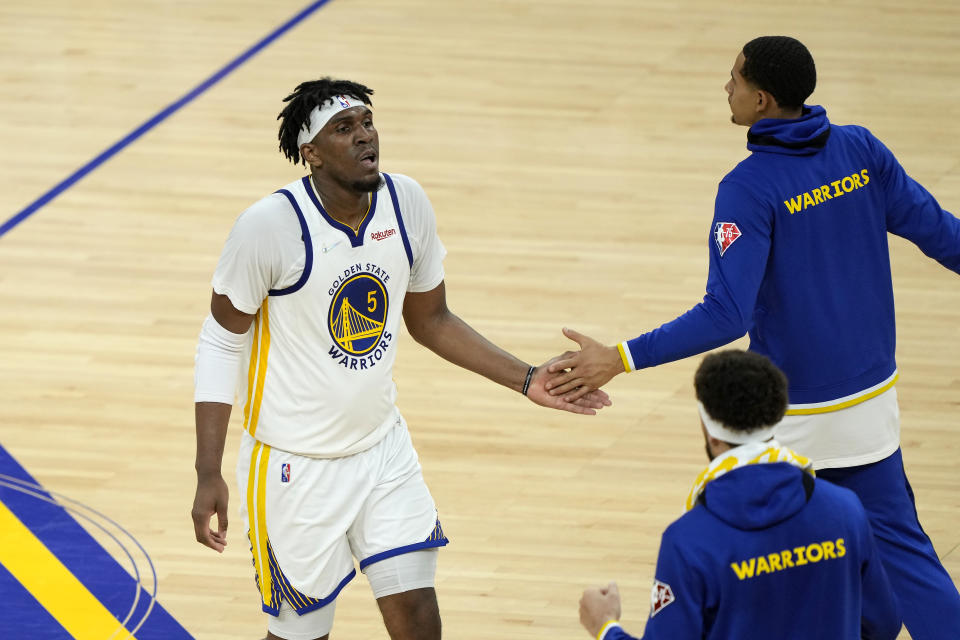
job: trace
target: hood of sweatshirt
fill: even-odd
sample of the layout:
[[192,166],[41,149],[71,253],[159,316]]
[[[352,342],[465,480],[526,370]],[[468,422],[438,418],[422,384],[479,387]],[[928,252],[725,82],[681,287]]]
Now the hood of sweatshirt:
[[787,519],[801,510],[807,503],[814,487],[814,479],[799,467],[784,462],[778,463],[755,464],[737,468],[708,483],[699,501],[710,512],[729,525],[742,530],[753,530],[767,528]]
[[762,119],[750,127],[747,136],[747,149],[756,152],[765,152],[792,155],[811,155],[819,152],[825,145],[830,134],[830,123],[823,107],[816,105],[810,106],[804,105],[800,119]]

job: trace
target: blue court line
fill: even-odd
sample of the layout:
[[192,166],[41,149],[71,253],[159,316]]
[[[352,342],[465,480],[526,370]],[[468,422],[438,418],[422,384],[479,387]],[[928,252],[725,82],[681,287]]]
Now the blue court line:
[[[88,506],[43,488],[4,447],[0,444],[0,500],[118,621],[118,633],[113,640],[128,638],[130,634],[123,634],[124,628],[141,640],[193,640],[193,636],[157,602],[158,586],[152,560],[144,547],[117,522]],[[30,611],[47,610],[0,564],[0,638],[47,638],[59,640],[71,637],[51,615],[31,616]],[[86,521],[107,535],[120,547],[133,567],[132,572],[117,561],[110,552],[79,524],[78,518]],[[143,573],[152,588],[148,590],[140,584],[141,573],[131,545],[122,541],[123,537],[132,542],[149,566]]]
[[19,212],[0,225],[0,237],[22,222],[136,140],[195,99],[288,31],[330,1],[328,0],[316,0],[184,95],[149,119],[95,157]]

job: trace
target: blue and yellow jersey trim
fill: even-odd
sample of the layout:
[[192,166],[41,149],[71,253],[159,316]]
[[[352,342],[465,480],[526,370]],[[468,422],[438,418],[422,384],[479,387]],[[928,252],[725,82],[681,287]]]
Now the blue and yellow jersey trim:
[[622,342],[617,345],[618,351],[624,367],[625,372],[630,372],[636,370],[632,363],[632,359],[627,342]]
[[373,563],[403,554],[424,549],[444,546],[448,544],[449,540],[445,535],[439,520],[437,520],[434,529],[424,541],[396,548],[379,553],[373,555],[360,561],[360,567],[361,571]]
[[[261,593],[263,611],[275,616],[279,615],[280,605],[285,601],[299,615],[321,608],[334,600],[348,583],[356,576],[356,570],[352,569],[343,579],[331,593],[324,597],[311,597],[304,594],[292,586],[281,569],[268,539],[266,546],[271,570],[272,581],[269,586],[269,598],[267,598],[259,574],[255,574],[257,586]],[[251,549],[254,544],[251,539]]]
[[248,368],[247,389],[247,396],[244,408],[244,428],[251,436],[255,437],[262,399],[270,346],[269,307],[269,297],[263,302],[254,319],[254,335]]
[[247,491],[248,534],[250,541],[257,582],[260,588],[264,606],[279,609],[279,603],[274,607],[273,573],[268,546],[265,511],[266,476],[271,447],[257,441],[252,450],[249,468]]
[[305,192],[325,221],[333,228],[344,232],[353,247],[358,247],[363,245],[364,236],[366,228],[373,217],[371,213],[376,211],[377,191],[368,194],[368,203],[366,211],[356,227],[345,224],[332,217],[324,208],[314,184],[310,176],[303,176],[302,181]]
[[606,622],[599,630],[596,636],[597,640],[604,640],[608,632],[613,628],[620,628],[621,626],[618,620],[614,619]]
[[820,403],[790,404],[785,415],[812,415],[832,412],[851,407],[876,397],[892,389],[900,376],[895,370],[890,377],[875,385],[851,395]]

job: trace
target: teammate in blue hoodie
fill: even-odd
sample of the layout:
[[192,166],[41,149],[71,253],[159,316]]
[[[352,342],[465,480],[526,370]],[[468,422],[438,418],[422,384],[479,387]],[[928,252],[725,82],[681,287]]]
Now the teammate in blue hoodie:
[[638,337],[610,347],[570,330],[564,332],[582,346],[580,352],[550,367],[559,374],[547,386],[568,400],[602,385],[619,373],[659,365],[721,346],[750,333],[750,350],[768,356],[789,379],[789,408],[776,431],[777,440],[813,460],[820,477],[855,491],[867,511],[910,634],[916,640],[960,639],[960,595],[917,519],[912,490],[905,476],[900,449],[900,425],[895,383],[897,379],[895,313],[887,233],[905,237],[947,268],[960,274],[960,222],[905,172],[891,152],[864,127],[831,125],[823,108],[803,104],[816,87],[816,69],[810,53],[799,41],[783,36],[765,36],[747,43],[736,59],[726,89],[734,123],[748,127],[747,146],[752,153],[723,178],[719,186],[709,242],[710,264],[704,300],[676,319]]
[[[710,465],[698,476],[686,504],[686,513],[667,528],[662,537],[644,640],[678,640],[770,638],[849,640],[893,640],[902,625],[865,511],[853,492],[815,478],[811,462],[772,439],[774,427],[783,416],[787,403],[786,378],[766,357],[749,352],[730,350],[707,355],[696,373],[695,386]],[[634,638],[620,627],[620,597],[614,582],[607,586],[585,590],[580,603],[580,619],[585,628],[599,640],[620,640]]]

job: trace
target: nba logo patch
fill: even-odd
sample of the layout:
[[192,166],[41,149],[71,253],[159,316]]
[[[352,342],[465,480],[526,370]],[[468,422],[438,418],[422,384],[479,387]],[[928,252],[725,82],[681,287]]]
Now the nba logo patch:
[[667,584],[655,579],[651,591],[651,604],[650,617],[653,617],[671,603],[675,601],[675,597],[670,586]]
[[290,472],[290,463],[283,463],[281,466],[281,482],[286,483],[290,482],[291,477]]
[[715,227],[714,234],[716,243],[722,257],[726,250],[742,235],[739,229],[735,223],[723,222],[718,222]]
[[348,108],[352,106],[349,102],[346,97],[339,95],[338,94],[337,99],[341,107],[345,109]]

